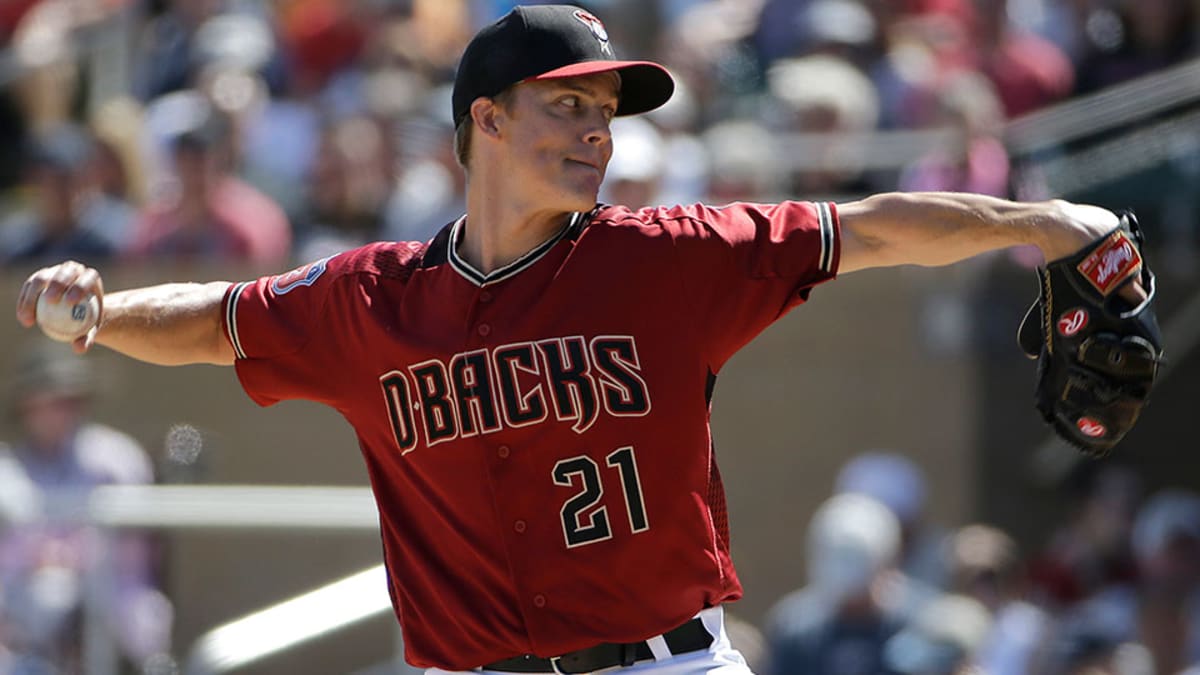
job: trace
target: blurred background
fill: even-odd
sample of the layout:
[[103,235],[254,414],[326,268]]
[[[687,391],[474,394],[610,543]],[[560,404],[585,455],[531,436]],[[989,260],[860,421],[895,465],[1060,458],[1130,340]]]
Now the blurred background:
[[[1200,464],[1194,422],[1200,375],[1200,3],[1195,0],[596,0],[580,3],[604,19],[620,57],[658,59],[674,72],[679,90],[662,110],[613,124],[616,147],[601,200],[629,204],[855,198],[885,190],[956,190],[1029,200],[1059,197],[1137,211],[1148,237],[1147,258],[1160,276],[1159,318],[1166,332],[1168,367],[1142,420],[1109,460],[1086,463],[1052,440],[1032,406],[1033,367],[1015,346],[1015,326],[1036,293],[1037,250],[1005,250],[946,269],[870,270],[827,286],[729,362],[716,389],[713,426],[728,495],[735,558],[747,595],[731,608],[734,640],[761,673],[1197,673],[1200,665]],[[99,267],[110,290],[166,280],[252,279],[376,239],[426,239],[463,211],[463,176],[452,158],[449,89],[458,54],[476,29],[512,8],[503,0],[1,0],[0,28],[0,303],[11,307],[23,277],[42,265],[71,257]],[[257,410],[228,371],[200,366],[169,370],[130,362],[102,349],[77,359],[10,321],[0,323],[3,414],[0,418],[0,673],[406,673],[382,577],[376,518],[351,430],[335,413],[303,402]]]

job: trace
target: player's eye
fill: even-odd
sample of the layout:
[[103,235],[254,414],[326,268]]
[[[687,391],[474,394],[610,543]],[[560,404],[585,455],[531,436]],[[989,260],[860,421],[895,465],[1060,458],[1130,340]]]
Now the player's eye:
[[559,99],[559,103],[569,108],[578,108],[580,105],[579,97],[575,95],[568,95]]

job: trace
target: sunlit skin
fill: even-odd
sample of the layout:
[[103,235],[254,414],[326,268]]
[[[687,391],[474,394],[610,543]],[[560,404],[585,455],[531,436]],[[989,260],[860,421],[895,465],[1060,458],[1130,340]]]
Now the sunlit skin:
[[568,213],[593,209],[612,151],[610,124],[618,105],[619,77],[613,72],[577,77],[517,84],[506,106],[486,97],[475,100],[470,111],[475,124],[468,182],[468,220],[461,255],[485,274],[514,260],[560,230]]

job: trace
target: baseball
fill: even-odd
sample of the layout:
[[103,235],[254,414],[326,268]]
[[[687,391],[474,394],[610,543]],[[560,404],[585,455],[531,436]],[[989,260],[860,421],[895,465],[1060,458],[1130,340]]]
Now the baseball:
[[36,310],[37,322],[46,336],[61,342],[71,342],[87,333],[98,321],[100,309],[99,302],[95,295],[89,295],[79,302],[72,305],[64,302],[49,302],[44,292],[38,299]]

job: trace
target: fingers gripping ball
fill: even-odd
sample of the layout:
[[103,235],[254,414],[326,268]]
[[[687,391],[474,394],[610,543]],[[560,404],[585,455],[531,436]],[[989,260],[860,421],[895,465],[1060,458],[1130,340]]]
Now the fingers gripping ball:
[[45,335],[59,342],[71,342],[87,334],[96,324],[99,318],[100,308],[98,298],[94,295],[89,295],[79,302],[71,304],[63,300],[51,303],[44,292],[39,297],[36,309],[37,322]]

